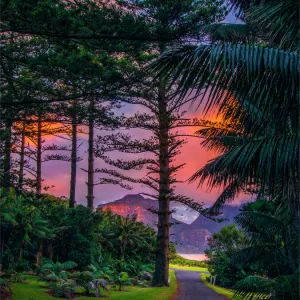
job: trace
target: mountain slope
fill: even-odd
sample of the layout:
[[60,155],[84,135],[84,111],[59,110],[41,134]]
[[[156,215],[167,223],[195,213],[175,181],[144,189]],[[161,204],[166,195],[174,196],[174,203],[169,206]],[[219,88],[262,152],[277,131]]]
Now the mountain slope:
[[[194,222],[189,225],[177,220],[171,216],[170,221],[173,225],[171,226],[170,233],[171,234],[170,239],[175,244],[177,251],[188,253],[202,252],[205,248],[207,243],[207,239],[211,236],[211,233],[216,232],[223,226],[233,222],[233,218],[238,212],[238,207],[225,206],[222,217],[230,219],[227,221],[219,224],[200,215]],[[158,209],[158,201],[146,198],[138,194],[129,194],[121,199],[105,204],[99,205],[98,208],[103,210],[110,209],[113,213],[125,216],[130,216],[137,215],[137,220],[142,222],[150,226],[156,230],[157,219],[157,215],[152,213],[147,209],[151,208]]]

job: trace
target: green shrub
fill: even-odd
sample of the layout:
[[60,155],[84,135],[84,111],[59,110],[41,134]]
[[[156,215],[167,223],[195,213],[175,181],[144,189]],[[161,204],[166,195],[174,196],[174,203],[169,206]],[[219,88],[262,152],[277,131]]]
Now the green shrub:
[[10,286],[7,281],[2,278],[0,278],[0,299],[6,299],[9,295],[11,292],[12,291]]
[[43,261],[43,265],[38,269],[38,273],[42,274],[41,275],[40,280],[52,282],[63,280],[69,278],[71,274],[71,273],[67,271],[74,268],[78,266],[75,262],[71,261],[69,261],[62,263],[59,262],[55,263],[48,259],[44,259]]
[[73,298],[74,293],[76,289],[76,286],[74,282],[72,281],[69,282],[65,281],[58,281],[60,282],[53,283],[49,285],[50,290],[52,295],[55,297],[63,297],[69,299]]
[[121,292],[123,285],[130,284],[130,279],[129,275],[125,272],[122,272],[114,274],[113,280],[113,284],[114,283],[118,285],[119,285],[119,289]]
[[24,273],[20,273],[13,271],[11,271],[10,274],[9,280],[14,283],[22,283],[26,281],[26,277]]

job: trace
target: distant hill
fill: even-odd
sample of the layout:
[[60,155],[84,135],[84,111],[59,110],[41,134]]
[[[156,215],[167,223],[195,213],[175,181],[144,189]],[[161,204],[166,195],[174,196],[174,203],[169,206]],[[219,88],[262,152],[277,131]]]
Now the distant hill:
[[239,212],[239,206],[231,206],[225,205],[222,210],[222,215],[219,216],[229,220],[225,221],[221,222],[223,223],[218,223],[201,215],[199,215],[197,219],[192,223],[190,225],[191,227],[195,227],[200,228],[198,227],[204,228],[208,230],[213,233],[218,231],[224,226],[232,223],[234,218]]
[[[238,214],[238,207],[228,206],[224,206],[222,218],[228,218],[229,220],[220,224],[215,222],[200,215],[193,223],[189,224],[184,223],[177,220],[171,216],[171,223],[177,223],[177,225],[171,226],[171,235],[170,239],[175,243],[178,252],[185,253],[195,253],[204,251],[207,244],[207,240],[211,235],[211,234],[220,230],[220,228],[233,222],[233,218]],[[113,213],[125,216],[129,215],[130,216],[137,215],[137,220],[146,224],[152,227],[156,230],[157,219],[157,215],[152,213],[147,209],[151,208],[158,209],[158,201],[146,198],[145,198],[139,194],[129,194],[121,199],[108,203],[99,205],[98,208],[105,210],[110,209]]]

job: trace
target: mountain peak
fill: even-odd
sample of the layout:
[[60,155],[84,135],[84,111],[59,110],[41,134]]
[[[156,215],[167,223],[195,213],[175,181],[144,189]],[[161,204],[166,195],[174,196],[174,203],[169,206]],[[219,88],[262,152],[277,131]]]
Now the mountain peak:
[[[189,225],[178,221],[171,216],[170,217],[170,223],[179,223],[179,224],[170,228],[170,237],[173,242],[175,242],[177,248],[181,251],[189,251],[187,253],[194,250],[199,252],[199,249],[204,250],[207,244],[207,240],[211,235],[211,233],[219,230],[222,226],[227,225],[233,221],[233,217],[237,214],[238,208],[236,207],[229,207],[225,206],[223,212],[223,217],[230,219],[231,220],[220,224],[215,222],[200,215],[193,223]],[[157,231],[157,214],[152,213],[147,209],[152,208],[158,209],[158,201],[146,198],[139,194],[129,194],[120,199],[109,203],[99,205],[98,207],[104,210],[109,209],[114,213],[124,216],[130,216],[137,215],[137,220],[149,225]]]
[[125,195],[122,199],[119,200],[128,201],[142,201],[146,199],[141,195],[139,194],[129,194]]

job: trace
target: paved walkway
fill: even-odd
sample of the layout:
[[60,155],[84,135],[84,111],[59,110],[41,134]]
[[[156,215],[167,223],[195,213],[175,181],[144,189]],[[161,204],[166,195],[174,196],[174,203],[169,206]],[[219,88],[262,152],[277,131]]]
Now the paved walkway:
[[217,293],[211,289],[206,286],[202,281],[200,276],[198,272],[179,270],[175,270],[175,274],[179,285],[179,293],[175,296],[174,300],[223,300],[227,299],[227,298]]

